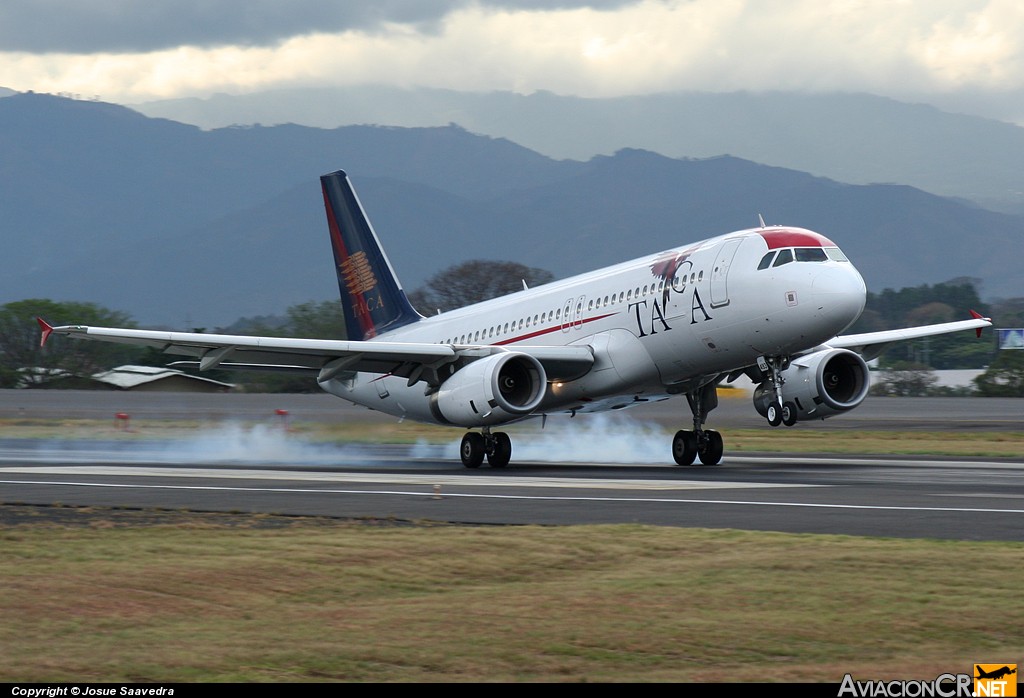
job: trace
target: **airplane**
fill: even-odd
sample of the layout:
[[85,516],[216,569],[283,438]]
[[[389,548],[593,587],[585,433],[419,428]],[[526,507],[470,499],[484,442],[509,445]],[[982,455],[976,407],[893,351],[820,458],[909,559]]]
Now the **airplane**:
[[980,668],[980,665],[975,665],[977,675],[973,678],[980,679],[990,679],[997,680],[1009,675],[1016,673],[1016,668],[1011,668],[1005,665],[998,669],[988,672],[987,672]]
[[692,428],[678,430],[671,442],[672,460],[679,466],[720,464],[724,450],[722,434],[704,426],[718,403],[717,386],[746,374],[756,385],[754,407],[771,426],[828,418],[855,409],[868,395],[870,378],[866,362],[895,341],[988,327],[992,322],[972,310],[972,319],[913,328],[842,336],[861,314],[866,300],[866,286],[859,272],[833,241],[803,228],[764,225],[726,234],[533,288],[433,316],[424,317],[413,308],[344,170],[320,177],[347,337],[330,339],[275,338],[79,326],[52,327],[39,317],[43,344],[51,334],[145,346],[192,358],[171,365],[226,369],[296,371],[311,375],[328,394],[404,419],[467,428],[459,449],[463,466],[504,468],[512,459],[510,436],[493,428],[531,418],[619,409],[683,394],[692,413]]

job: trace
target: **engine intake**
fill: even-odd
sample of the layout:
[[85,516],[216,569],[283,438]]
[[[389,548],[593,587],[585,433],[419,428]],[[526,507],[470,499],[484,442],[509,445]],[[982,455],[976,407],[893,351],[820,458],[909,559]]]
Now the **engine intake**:
[[[869,371],[865,362],[857,353],[843,349],[826,349],[793,360],[788,368],[780,374],[784,381],[782,391],[784,400],[797,406],[797,420],[824,419],[850,410],[858,406],[867,396],[870,384]],[[753,398],[755,409],[763,416],[767,416],[767,408],[772,398],[771,384],[765,381],[755,389]]]
[[460,369],[443,383],[433,397],[434,410],[446,421],[455,425],[470,427],[499,424],[515,420],[527,415],[537,408],[545,395],[547,380],[544,368],[536,358],[520,352],[506,352],[477,360]]

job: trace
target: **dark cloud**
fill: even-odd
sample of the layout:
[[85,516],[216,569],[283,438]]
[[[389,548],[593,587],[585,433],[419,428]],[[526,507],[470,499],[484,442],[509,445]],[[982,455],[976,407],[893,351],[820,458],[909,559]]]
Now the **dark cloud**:
[[87,0],[4,0],[0,5],[0,51],[89,53],[98,52],[143,52],[187,45],[206,47],[235,44],[248,45],[271,45],[291,37],[319,31],[334,32],[348,29],[373,30],[388,22],[411,24],[428,33],[450,12],[473,4],[503,9],[561,9],[586,6],[608,9],[629,4],[637,0],[481,0],[296,0]]

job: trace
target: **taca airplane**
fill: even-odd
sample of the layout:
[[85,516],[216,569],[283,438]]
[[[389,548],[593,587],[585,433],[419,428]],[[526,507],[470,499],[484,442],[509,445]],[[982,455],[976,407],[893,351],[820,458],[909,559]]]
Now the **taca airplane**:
[[343,339],[292,339],[74,326],[52,327],[40,319],[44,341],[52,333],[87,339],[143,345],[194,358],[185,362],[202,370],[221,368],[309,372],[325,391],[351,402],[403,418],[469,428],[461,443],[461,460],[466,467],[507,466],[513,450],[508,435],[492,428],[536,416],[609,410],[684,394],[692,413],[692,429],[678,430],[671,443],[675,463],[717,465],[723,456],[723,437],[703,425],[717,404],[717,385],[746,374],[757,384],[753,405],[771,426],[832,417],[859,406],[869,391],[869,373],[865,362],[894,341],[990,326],[991,322],[972,311],[974,319],[907,329],[841,336],[865,308],[866,289],[860,273],[833,242],[810,230],[774,226],[738,231],[549,284],[426,318],[412,308],[344,171],[320,177],[348,335]]

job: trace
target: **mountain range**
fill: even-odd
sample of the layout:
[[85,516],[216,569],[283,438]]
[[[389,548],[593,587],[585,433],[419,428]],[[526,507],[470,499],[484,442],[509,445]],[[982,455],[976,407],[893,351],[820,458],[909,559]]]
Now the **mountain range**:
[[856,184],[905,183],[939,195],[966,198],[998,211],[1024,213],[1024,191],[1020,186],[1020,164],[1024,156],[1024,129],[1017,125],[864,93],[737,92],[721,93],[686,91],[620,97],[584,98],[541,91],[526,95],[509,92],[475,92],[369,85],[332,88],[294,88],[244,94],[155,101],[133,106],[145,114],[213,128],[257,122],[267,125],[290,122],[329,129],[346,124],[375,124],[408,127],[443,126],[456,123],[474,133],[505,138],[552,158],[582,160],[628,148],[646,149],[672,157],[712,157],[725,154]]
[[641,149],[624,149],[584,161],[556,160],[502,138],[477,135],[455,125],[425,128],[351,126],[328,129],[293,125],[237,127],[206,130],[111,104],[28,93],[0,98],[0,303],[32,297],[90,301],[132,313],[141,324],[181,328],[225,326],[241,316],[279,313],[294,303],[331,298],[337,291],[317,175],[341,168],[348,171],[403,283],[410,289],[451,264],[473,258],[510,260],[550,270],[560,277],[757,224],[759,213],[768,223],[808,227],[833,238],[855,262],[872,290],[939,282],[964,275],[981,279],[985,296],[1021,296],[1018,254],[1024,246],[1024,218],[902,185],[845,183],[734,157],[674,158]]

